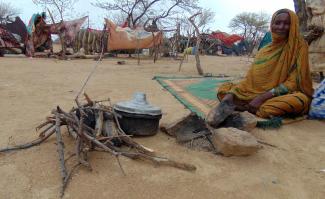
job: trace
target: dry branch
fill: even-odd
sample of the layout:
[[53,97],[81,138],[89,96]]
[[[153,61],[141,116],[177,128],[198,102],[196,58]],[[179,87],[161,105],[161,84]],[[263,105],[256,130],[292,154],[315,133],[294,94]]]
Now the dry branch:
[[[30,148],[41,143],[56,132],[57,150],[59,156],[60,168],[62,179],[62,183],[60,195],[62,197],[73,172],[81,166],[86,166],[91,172],[92,168],[87,160],[87,152],[91,150],[108,152],[115,157],[122,172],[125,176],[125,172],[119,159],[120,155],[133,159],[146,160],[158,165],[165,165],[189,171],[193,171],[197,168],[193,165],[176,161],[163,157],[156,156],[153,150],[146,147],[134,141],[130,136],[125,134],[120,125],[116,114],[111,106],[106,106],[98,102],[92,100],[85,94],[87,104],[82,104],[75,98],[78,108],[72,108],[70,112],[66,112],[58,106],[56,109],[52,110],[52,116],[46,117],[46,121],[37,126],[37,131],[41,131],[39,138],[31,142],[21,145],[0,149],[0,152],[7,152],[15,150]],[[75,140],[75,153],[65,160],[64,144],[61,132],[61,126],[66,126],[68,130],[69,134],[73,134],[72,138]],[[66,166],[65,162],[73,157],[76,157],[76,163],[69,171]],[[99,117],[99,125],[108,124],[110,128],[105,129],[104,127],[96,129],[96,115],[100,114],[104,115]],[[119,146],[124,145],[130,147],[126,152]],[[91,121],[94,121],[92,125]]]
[[193,26],[194,26],[197,38],[196,45],[195,60],[196,58],[196,65],[199,75],[203,75],[203,70],[201,66],[199,56],[199,52],[201,40],[201,36],[198,26],[195,24],[194,19],[197,16],[202,14],[203,13],[199,12],[193,15],[188,19]]
[[40,137],[28,143],[20,145],[4,148],[0,149],[0,152],[7,152],[16,150],[25,149],[35,146],[40,144],[48,138],[53,134],[55,133],[55,129],[53,129],[47,133],[44,137]]
[[67,175],[68,175],[67,170],[65,166],[64,151],[64,144],[62,139],[61,130],[61,121],[59,115],[59,113],[55,113],[56,119],[56,123],[55,127],[57,143],[57,150],[59,157],[60,164],[60,168],[62,180],[62,185],[60,193],[60,196],[63,197],[65,188],[67,186],[63,186],[65,181],[66,181]]

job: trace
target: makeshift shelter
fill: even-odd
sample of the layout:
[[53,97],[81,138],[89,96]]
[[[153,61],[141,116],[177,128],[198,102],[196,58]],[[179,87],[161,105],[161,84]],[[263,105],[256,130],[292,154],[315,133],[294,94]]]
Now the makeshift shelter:
[[107,41],[107,35],[108,35],[106,30],[99,30],[88,28],[86,29],[82,29],[77,32],[74,43],[73,48],[74,48],[74,52],[80,52],[81,49],[84,49],[84,53],[87,55],[88,54],[100,53],[102,51],[102,47],[104,48],[103,51],[106,52],[107,50],[107,45],[106,47]]
[[65,41],[67,47],[71,47],[75,39],[76,35],[80,28],[87,18],[87,16],[82,18],[70,21],[64,21],[59,23],[53,24],[46,24],[42,15],[38,14],[34,14],[31,19],[27,28],[28,32],[28,40],[26,43],[26,54],[29,56],[33,56],[34,51],[43,46],[46,49],[51,49],[52,45],[51,34],[58,34],[63,33]]
[[15,17],[15,21],[8,23],[4,24],[0,24],[0,46],[1,54],[5,54],[5,51],[10,51],[10,52],[14,51],[15,53],[20,52],[21,54],[21,51],[17,51],[13,49],[20,49],[24,52],[24,44],[26,40],[27,36],[27,32],[25,24],[22,21],[19,17]]
[[[26,26],[22,20],[17,16],[15,19],[15,21],[8,23],[4,24],[0,24],[0,27],[7,30],[7,31],[11,32],[14,36],[17,35],[19,36],[18,42],[20,43],[24,43],[26,41],[27,37],[27,31]],[[17,36],[16,37],[17,39]]]
[[105,19],[109,36],[108,37],[107,45],[108,50],[112,50],[135,49],[140,49],[149,48],[162,44],[163,39],[163,35],[162,32],[158,32],[152,33],[153,32],[148,32],[141,28],[131,29],[128,27],[123,28],[117,25],[111,21],[107,19]]
[[221,44],[219,46],[221,47],[223,54],[231,55],[235,54],[236,55],[240,55],[244,54],[247,50],[247,47],[248,45],[244,38],[236,34],[234,34],[230,35],[224,32],[218,31],[214,32],[213,32],[209,35],[209,39],[212,40],[219,40]]
[[230,35],[224,32],[212,32],[209,37],[209,38],[214,39],[218,39],[224,43],[224,44],[228,46],[232,46],[235,42],[243,40],[244,38],[236,34],[234,34]]
[[1,27],[0,28],[0,48],[19,48],[20,46],[19,42],[17,40],[13,34],[7,30]]

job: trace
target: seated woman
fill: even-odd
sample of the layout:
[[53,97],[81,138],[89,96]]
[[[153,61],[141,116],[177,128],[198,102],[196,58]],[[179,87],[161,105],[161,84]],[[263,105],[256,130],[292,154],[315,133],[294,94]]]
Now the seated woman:
[[298,17],[293,11],[286,9],[281,9],[273,14],[271,24],[272,42],[260,50],[257,54],[255,60],[247,74],[245,79],[238,84],[228,83],[222,85],[218,91],[218,97],[221,102],[219,105],[211,110],[207,117],[207,122],[212,126],[216,127],[228,117],[234,109],[241,111],[248,111],[262,118],[269,118],[275,116],[295,116],[302,115],[308,112],[311,99],[313,93],[312,82],[310,74],[308,56],[308,46],[299,32]]

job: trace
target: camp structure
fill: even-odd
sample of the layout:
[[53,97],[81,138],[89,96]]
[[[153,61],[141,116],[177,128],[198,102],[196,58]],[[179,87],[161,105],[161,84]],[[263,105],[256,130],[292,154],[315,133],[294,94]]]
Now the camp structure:
[[16,16],[15,21],[4,24],[0,24],[0,53],[3,54],[8,51],[16,53],[20,53],[24,52],[24,44],[27,38],[27,30],[25,25],[23,21],[18,17],[17,18]]
[[108,19],[105,19],[106,24],[109,35],[107,43],[107,47],[109,51],[111,50],[134,49],[140,49],[151,48],[159,45],[162,44],[163,39],[163,35],[162,32],[153,32],[155,33],[145,31],[143,28],[130,29],[129,27],[125,27],[123,28],[118,26],[114,23]]
[[[231,34],[231,35],[224,32],[219,31],[215,31],[211,33],[202,33],[201,36],[201,43],[199,51],[202,53],[210,55],[217,55],[218,51],[222,51],[223,54],[230,55],[242,55],[246,53],[247,53],[248,47],[248,42],[242,37],[236,34]],[[182,36],[180,38],[180,43],[179,47],[178,52],[184,52],[185,48],[187,47],[187,43],[188,43],[188,47],[191,47],[195,45],[196,41],[196,37],[191,37],[188,42],[188,37]],[[172,40],[173,38],[169,39]]]
[[68,21],[64,21],[59,23],[53,24],[46,24],[43,18],[39,15],[33,15],[30,21],[27,29],[28,31],[28,38],[26,44],[26,56],[33,56],[35,51],[42,51],[45,49],[50,49],[52,52],[52,43],[51,34],[64,34],[64,39],[66,46],[72,46],[76,36],[76,34],[80,28],[87,18],[87,16],[74,20]]
[[84,29],[81,29],[77,32],[73,46],[74,52],[79,53],[83,48],[83,53],[87,55],[90,54],[101,53],[101,51],[106,52],[107,50],[107,38],[108,34],[105,28],[103,29],[105,30],[99,30],[88,28]]

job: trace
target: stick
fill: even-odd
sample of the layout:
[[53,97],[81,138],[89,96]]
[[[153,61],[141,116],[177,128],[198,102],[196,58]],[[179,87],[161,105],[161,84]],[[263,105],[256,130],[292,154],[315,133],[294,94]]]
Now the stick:
[[86,100],[89,105],[93,105],[94,103],[86,93],[84,91],[84,96]]
[[[62,189],[65,190],[68,184],[68,183],[70,180],[73,173],[73,172],[82,164],[78,163],[77,164],[73,166],[67,176],[63,182]],[[61,199],[63,196],[62,194]]]
[[[59,31],[59,36],[62,49],[62,53],[61,55],[65,60],[66,58],[66,51],[65,40],[64,35],[60,32]],[[55,24],[55,22],[52,14],[48,8],[47,9],[53,24]],[[62,20],[63,22],[63,19]]]
[[103,116],[103,112],[102,110],[98,110],[97,113],[98,113],[98,117],[96,119],[95,134],[96,136],[100,136],[102,134],[103,126],[103,118],[104,120]]
[[102,148],[106,151],[111,153],[112,154],[116,156],[117,155],[118,155],[120,154],[115,151],[109,148],[105,145],[99,141],[95,138],[89,135],[87,132],[83,131],[80,135],[78,131],[79,136],[83,137],[81,136],[83,136],[90,141]]
[[148,155],[153,155],[154,153],[154,151],[145,147],[140,144],[137,143],[129,137],[124,135],[126,135],[126,134],[122,129],[120,125],[116,114],[113,108],[112,112],[114,117],[120,134],[123,135],[121,138],[124,142],[130,146],[131,146]]
[[66,128],[67,126],[67,130],[70,136],[71,136],[75,139],[77,139],[77,133],[73,130],[71,126],[67,124]]
[[77,158],[79,163],[86,167],[91,171],[92,171],[92,168],[89,162],[88,162],[83,158],[81,156],[81,150],[83,143],[79,136],[78,135],[76,147],[76,152]]
[[48,120],[42,123],[36,127],[36,131],[37,131],[47,125],[53,122],[49,120]]
[[45,129],[41,132],[40,131],[39,137],[44,137],[46,132],[50,130],[50,129],[54,127],[53,123],[52,125],[51,125]]
[[125,152],[121,152],[121,154],[132,159],[142,159],[149,160],[159,165],[166,165],[170,166],[184,170],[191,171],[195,171],[196,169],[196,167],[194,165],[186,163],[183,163],[168,159],[169,158],[159,157],[150,156],[143,154],[139,153]]
[[64,144],[62,138],[60,127],[60,123],[61,123],[59,115],[60,114],[56,112],[55,114],[56,116],[56,126],[55,126],[57,142],[57,151],[59,156],[60,166],[62,181],[62,185],[60,193],[60,197],[62,198],[64,194],[65,188],[64,184],[68,174],[67,175],[67,170],[65,166],[64,151]]
[[0,149],[0,152],[7,152],[17,150],[30,148],[32,147],[40,144],[52,135],[55,131],[55,129],[52,129],[50,132],[43,137],[40,137],[28,143],[20,145],[4,148]]
[[118,155],[116,156],[115,156],[117,160],[119,166],[124,176],[126,176],[126,174],[122,166]]
[[183,58],[180,60],[180,63],[178,71],[179,73],[181,70],[181,68],[186,55],[185,54],[184,52]]
[[197,35],[196,48],[195,56],[196,62],[197,72],[198,70],[199,75],[203,75],[203,69],[201,67],[199,56],[199,52],[201,39],[201,35],[199,29],[196,24],[195,25],[194,19],[197,15],[201,15],[203,13],[199,12],[193,15],[188,19],[195,29]]

